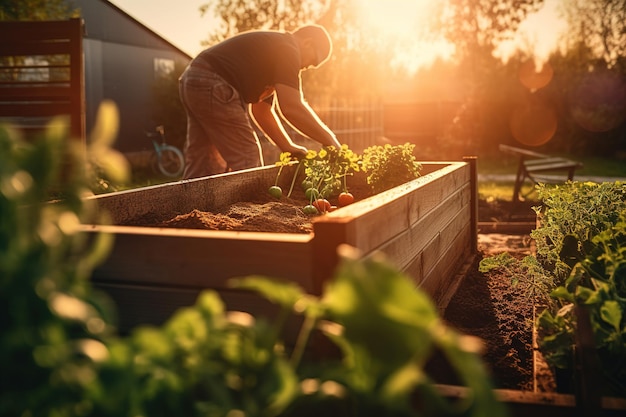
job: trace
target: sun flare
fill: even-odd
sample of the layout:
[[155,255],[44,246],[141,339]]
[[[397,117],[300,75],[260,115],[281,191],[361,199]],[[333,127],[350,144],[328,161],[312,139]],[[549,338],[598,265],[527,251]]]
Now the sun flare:
[[436,39],[427,31],[427,22],[435,16],[434,3],[430,0],[359,0],[357,3],[359,8],[357,12],[365,33],[381,45],[394,51],[392,65],[402,67],[411,72],[431,64],[438,58],[447,59],[454,53],[454,46],[443,39]]

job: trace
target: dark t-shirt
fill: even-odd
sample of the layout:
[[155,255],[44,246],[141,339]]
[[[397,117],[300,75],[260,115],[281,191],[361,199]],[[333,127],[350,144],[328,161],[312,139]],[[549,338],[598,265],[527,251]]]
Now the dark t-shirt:
[[244,101],[250,103],[258,102],[260,98],[277,84],[284,84],[298,89],[300,85],[300,54],[295,40],[292,34],[273,31],[255,31],[242,33],[213,46],[200,53],[196,59],[209,62],[216,72],[237,89]]

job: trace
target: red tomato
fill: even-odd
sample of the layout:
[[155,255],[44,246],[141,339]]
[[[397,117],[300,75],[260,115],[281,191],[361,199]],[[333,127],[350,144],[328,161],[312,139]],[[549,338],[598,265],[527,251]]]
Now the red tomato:
[[341,207],[346,206],[353,203],[354,201],[354,197],[351,193],[347,192],[343,192],[339,194],[338,199],[338,205]]
[[324,213],[330,210],[331,206],[330,202],[328,200],[319,198],[321,199],[314,200],[312,204],[319,212]]

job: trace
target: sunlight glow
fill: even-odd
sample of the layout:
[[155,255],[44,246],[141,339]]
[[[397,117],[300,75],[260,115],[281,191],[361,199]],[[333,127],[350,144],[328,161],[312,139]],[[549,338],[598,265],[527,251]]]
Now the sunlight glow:
[[545,0],[543,7],[535,13],[528,15],[526,19],[521,23],[514,38],[497,46],[493,54],[504,62],[506,62],[518,51],[522,51],[527,53],[534,58],[538,71],[540,71],[542,66],[548,59],[551,54],[559,49],[562,39],[566,32],[567,28],[567,23],[561,16],[559,10],[561,3],[559,0]]
[[454,46],[443,39],[433,39],[432,34],[427,33],[426,24],[433,16],[435,2],[428,0],[363,0],[358,2],[359,9],[357,12],[366,33],[382,44],[394,49],[394,57],[391,63],[396,67],[401,67],[411,72],[430,65],[438,58],[447,59],[451,57],[454,52]]

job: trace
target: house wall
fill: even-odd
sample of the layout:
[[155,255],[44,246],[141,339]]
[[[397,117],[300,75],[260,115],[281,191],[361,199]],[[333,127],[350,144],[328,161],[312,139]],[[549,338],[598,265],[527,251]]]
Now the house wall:
[[155,102],[152,93],[153,84],[155,80],[155,59],[169,59],[184,65],[192,58],[188,55],[106,0],[74,0],[76,7],[80,9],[86,30],[84,40],[85,62],[86,115],[87,133],[93,129],[99,104],[106,99],[113,100],[118,106],[120,118],[118,138],[115,147],[122,152],[131,152],[150,149],[152,145],[144,133],[164,122],[151,119],[152,106]]

